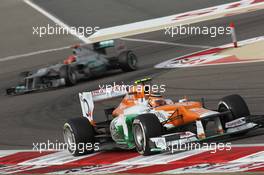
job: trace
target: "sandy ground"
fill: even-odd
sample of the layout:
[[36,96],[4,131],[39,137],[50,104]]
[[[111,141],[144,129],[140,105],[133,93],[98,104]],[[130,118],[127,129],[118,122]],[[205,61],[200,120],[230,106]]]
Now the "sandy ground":
[[237,48],[231,48],[223,51],[221,54],[226,55],[234,55],[238,58],[242,60],[245,60],[260,59],[264,60],[264,54],[263,50],[264,46],[264,40],[256,42],[250,44],[244,45]]

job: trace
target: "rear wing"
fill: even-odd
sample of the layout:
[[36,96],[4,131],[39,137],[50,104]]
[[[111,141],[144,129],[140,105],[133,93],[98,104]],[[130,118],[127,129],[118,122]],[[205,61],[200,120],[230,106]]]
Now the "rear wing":
[[124,96],[128,93],[126,89],[121,86],[114,86],[116,87],[107,88],[93,91],[89,92],[85,92],[79,93],[79,97],[82,111],[83,118],[84,117],[88,118],[90,122],[93,122],[94,103],[94,102],[106,100],[120,97]]

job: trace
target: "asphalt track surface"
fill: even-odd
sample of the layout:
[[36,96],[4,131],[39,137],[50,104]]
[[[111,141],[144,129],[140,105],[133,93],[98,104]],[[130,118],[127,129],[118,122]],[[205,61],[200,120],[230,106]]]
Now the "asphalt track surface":
[[[99,85],[110,84],[114,81],[130,83],[134,80],[145,77],[153,77],[155,82],[165,84],[167,88],[167,94],[169,98],[177,99],[185,95],[197,99],[205,96],[208,107],[214,108],[218,100],[223,96],[234,93],[239,93],[244,96],[249,105],[252,113],[264,114],[263,102],[264,98],[264,85],[263,78],[264,74],[263,63],[256,63],[181,69],[173,71],[153,69],[154,65],[163,61],[202,49],[195,47],[186,47],[137,42],[127,42],[130,48],[136,51],[140,62],[138,71],[127,73],[119,71],[112,72],[107,75],[96,80],[82,81],[77,86],[13,97],[5,96],[4,89],[14,84],[18,79],[18,73],[61,61],[71,53],[69,49],[30,56],[14,60],[0,62],[0,88],[1,92],[0,101],[0,149],[31,149],[33,142],[62,141],[62,126],[67,119],[80,116],[81,112],[78,96],[78,92],[97,89]],[[145,0],[113,0],[101,1],[95,0],[91,1],[55,0],[46,1],[40,0],[33,0],[39,5],[68,24],[75,26],[95,26],[106,27],[153,18],[211,6],[234,1],[221,1],[199,0],[195,0],[177,1],[165,1],[155,0],[155,3]],[[0,48],[1,48],[0,59],[7,56],[26,53],[33,51],[60,47],[78,42],[73,36],[57,36],[41,38],[32,35],[32,26],[44,25],[52,22],[19,0],[4,0],[0,6],[0,20],[6,23],[0,33],[1,37]],[[264,34],[264,10],[257,12],[200,23],[199,25],[213,26],[226,25],[231,21],[236,22],[239,40],[255,37]],[[231,42],[230,36],[224,36],[213,38],[206,36],[181,36],[173,38],[164,35],[162,31],[133,37],[139,38],[205,46],[217,46]],[[263,135],[254,136],[233,141],[233,143],[263,143]],[[111,107],[112,102],[105,102],[98,107],[97,111],[105,107]],[[97,117],[102,120],[102,114],[98,112]],[[251,134],[260,134],[261,132]]]

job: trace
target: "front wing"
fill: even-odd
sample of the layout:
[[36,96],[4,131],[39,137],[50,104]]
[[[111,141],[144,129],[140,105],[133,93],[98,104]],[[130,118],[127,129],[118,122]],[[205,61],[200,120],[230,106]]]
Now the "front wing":
[[[204,138],[199,138],[195,133],[188,131],[184,132],[180,132],[169,134],[163,135],[159,137],[156,137],[150,138],[149,142],[151,146],[151,151],[155,152],[156,151],[177,151],[177,148],[186,148],[186,145],[190,143],[201,142],[209,142],[213,140],[218,139],[218,140],[223,138],[226,136],[235,135],[239,135],[239,134],[248,132],[248,131],[263,127],[262,122],[263,124],[264,115],[261,122],[259,119],[256,123],[253,121],[247,121],[244,116],[240,118],[226,123],[227,128],[225,132],[220,134],[211,135]],[[258,118],[260,117],[259,115]]]

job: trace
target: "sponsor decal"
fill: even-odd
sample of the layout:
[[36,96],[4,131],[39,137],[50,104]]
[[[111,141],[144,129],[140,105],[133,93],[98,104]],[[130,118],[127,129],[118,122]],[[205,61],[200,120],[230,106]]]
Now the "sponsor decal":
[[244,124],[246,124],[246,120],[245,117],[244,117],[237,119],[230,122],[228,122],[225,124],[226,128],[231,128],[243,125]]

